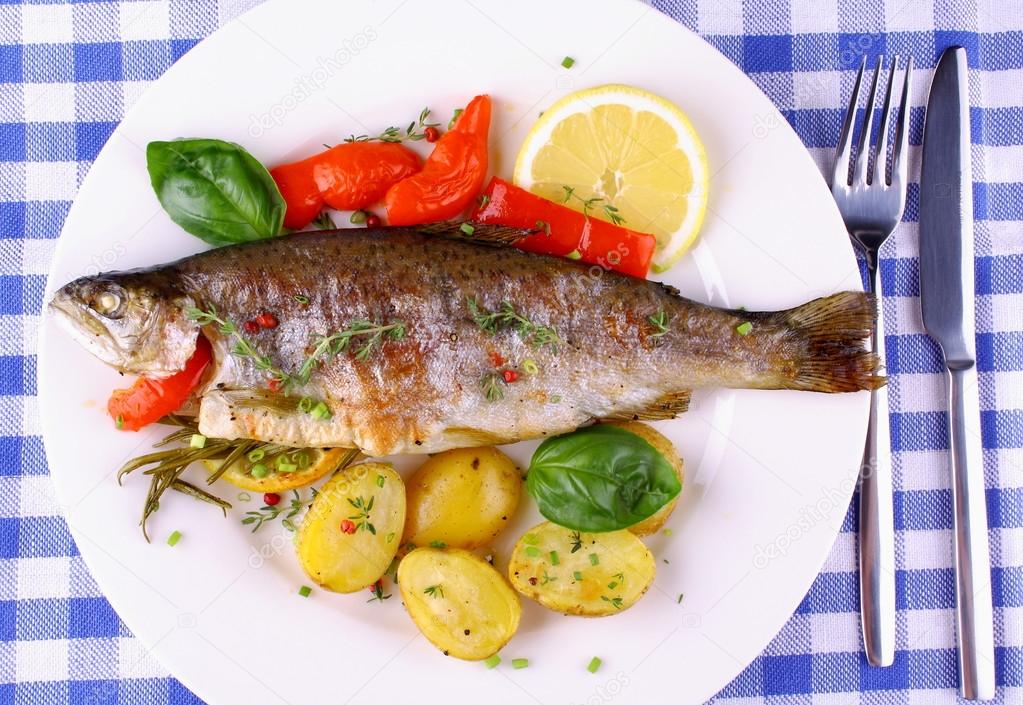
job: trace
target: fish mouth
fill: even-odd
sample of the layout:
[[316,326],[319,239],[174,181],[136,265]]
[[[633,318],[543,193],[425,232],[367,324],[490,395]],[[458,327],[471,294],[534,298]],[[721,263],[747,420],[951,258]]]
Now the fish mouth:
[[49,302],[48,307],[58,325],[76,341],[105,363],[118,368],[122,361],[124,352],[118,342],[105,325],[88,310],[63,297],[59,293]]

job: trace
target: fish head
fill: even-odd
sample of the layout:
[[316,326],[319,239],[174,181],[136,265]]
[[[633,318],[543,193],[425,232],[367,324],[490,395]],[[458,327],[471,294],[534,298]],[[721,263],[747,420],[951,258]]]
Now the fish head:
[[132,272],[117,272],[79,278],[60,288],[49,302],[49,309],[63,328],[77,341],[102,361],[123,372],[158,377],[163,377],[182,370],[195,349],[199,325],[186,314],[195,303],[167,278],[156,272],[136,271]]

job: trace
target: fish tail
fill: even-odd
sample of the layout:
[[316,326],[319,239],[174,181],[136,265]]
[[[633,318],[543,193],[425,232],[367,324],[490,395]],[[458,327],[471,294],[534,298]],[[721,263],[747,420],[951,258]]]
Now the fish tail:
[[871,295],[861,292],[843,292],[814,300],[792,309],[771,314],[775,322],[788,328],[787,337],[795,344],[794,375],[786,379],[785,388],[799,390],[833,393],[877,389],[885,384],[885,378],[877,374],[879,358],[865,347],[865,340],[871,335],[876,315],[876,301]]

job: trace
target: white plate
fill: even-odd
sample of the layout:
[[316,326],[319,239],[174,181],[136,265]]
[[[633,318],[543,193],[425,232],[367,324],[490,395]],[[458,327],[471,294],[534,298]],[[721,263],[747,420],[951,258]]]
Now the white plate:
[[[688,465],[683,498],[670,523],[674,534],[650,539],[659,570],[655,586],[635,608],[611,619],[567,618],[526,602],[521,627],[496,671],[444,657],[418,634],[397,598],[367,605],[369,595],[295,594],[306,581],[293,556],[289,537],[276,525],[252,535],[237,518],[258,503],[238,504],[226,521],[215,509],[182,496],[171,497],[151,523],[154,544],[145,544],[136,525],[147,482],[135,475],[118,488],[114,472],[125,459],[146,451],[160,432],[118,433],[102,409],[111,390],[126,383],[45,321],[39,351],[41,414],[50,467],[71,531],[96,580],[125,622],[186,685],[213,705],[285,702],[525,702],[699,703],[716,693],[762,650],[802,599],[836,538],[856,477],[866,420],[867,396],[776,392],[702,392],[684,418],[658,426],[676,441]],[[371,132],[412,118],[427,104],[444,120],[475,93],[488,92],[496,99],[492,137],[494,172],[508,176],[519,144],[539,111],[570,90],[610,82],[632,83],[663,95],[685,108],[705,142],[712,172],[711,208],[699,246],[664,278],[692,298],[720,305],[778,309],[861,284],[841,221],[815,165],[775,108],[736,68],[700,39],[641,3],[470,2],[448,10],[435,3],[387,3],[274,0],[223,28],[177,63],[140,99],[95,162],[68,217],[51,271],[50,290],[81,274],[164,262],[200,249],[201,243],[178,230],[160,210],[147,179],[143,149],[148,141],[193,135],[238,141],[270,165],[308,154],[351,133]],[[529,500],[498,551],[505,558],[510,540],[538,518]],[[507,450],[524,465],[534,445],[523,443]],[[585,669],[594,654],[605,662],[596,676]],[[529,669],[511,670],[511,657],[529,657]],[[175,528],[184,536],[174,549],[163,541]],[[578,61],[570,71],[558,66],[566,54]]]

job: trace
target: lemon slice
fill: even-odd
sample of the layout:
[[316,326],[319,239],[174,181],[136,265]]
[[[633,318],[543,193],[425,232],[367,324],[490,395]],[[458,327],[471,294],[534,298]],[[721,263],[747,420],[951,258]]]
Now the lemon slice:
[[[342,466],[352,463],[359,454],[358,450],[343,448],[317,448],[301,449],[295,448],[283,453],[272,454],[255,462],[243,457],[232,463],[224,472],[221,478],[244,490],[259,492],[280,492],[308,485]],[[212,475],[221,468],[225,459],[204,459],[203,464]],[[251,470],[258,463],[266,473],[263,477],[252,476]]]
[[698,235],[706,210],[709,175],[704,148],[685,113],[665,99],[641,89],[624,85],[606,85],[570,93],[545,111],[525,139],[516,162],[513,182],[529,191],[605,220],[613,220],[605,206],[614,206],[628,228],[654,235],[658,241],[652,267],[659,272],[669,269],[689,248]]

